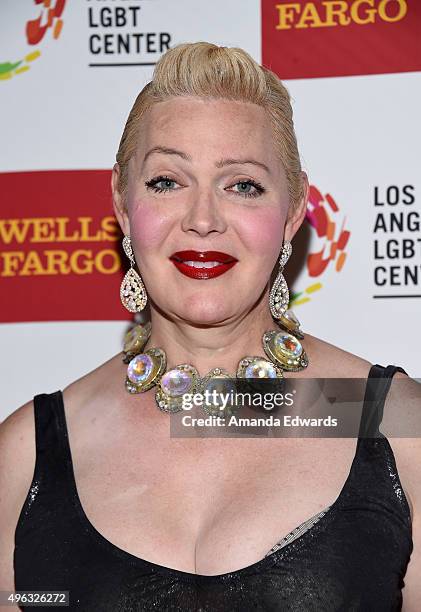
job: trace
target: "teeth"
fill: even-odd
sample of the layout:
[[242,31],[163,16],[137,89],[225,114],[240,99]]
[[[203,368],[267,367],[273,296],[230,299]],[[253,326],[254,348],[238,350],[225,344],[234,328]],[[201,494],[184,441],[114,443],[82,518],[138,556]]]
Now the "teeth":
[[221,264],[218,262],[211,261],[207,262],[193,261],[184,261],[183,263],[191,267],[198,268],[212,268],[217,266]]

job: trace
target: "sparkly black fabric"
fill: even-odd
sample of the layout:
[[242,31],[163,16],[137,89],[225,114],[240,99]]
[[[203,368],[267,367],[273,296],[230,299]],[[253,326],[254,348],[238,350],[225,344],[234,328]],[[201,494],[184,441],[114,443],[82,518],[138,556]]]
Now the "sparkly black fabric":
[[[404,577],[413,547],[409,506],[401,486],[393,453],[387,438],[359,437],[349,475],[338,497],[319,521],[293,541],[255,563],[237,571],[214,576],[198,575],[167,568],[141,559],[116,547],[97,532],[84,513],[77,494],[69,446],[61,392],[36,396],[35,404],[37,456],[34,477],[16,529],[14,562],[16,590],[70,590],[70,609],[91,612],[169,611],[226,612],[240,611],[389,612],[401,609]],[[377,432],[381,420],[384,400],[394,373],[403,369],[392,366],[384,367],[376,365],[372,367],[368,378],[361,426]]]

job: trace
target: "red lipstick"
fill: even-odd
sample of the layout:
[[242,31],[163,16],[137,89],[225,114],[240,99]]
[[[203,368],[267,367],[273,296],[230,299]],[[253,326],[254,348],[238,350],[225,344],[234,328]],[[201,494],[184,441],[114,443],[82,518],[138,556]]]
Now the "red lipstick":
[[236,258],[226,253],[217,251],[204,251],[186,250],[173,253],[170,257],[170,259],[181,273],[193,279],[210,279],[222,275],[235,265],[238,261]]

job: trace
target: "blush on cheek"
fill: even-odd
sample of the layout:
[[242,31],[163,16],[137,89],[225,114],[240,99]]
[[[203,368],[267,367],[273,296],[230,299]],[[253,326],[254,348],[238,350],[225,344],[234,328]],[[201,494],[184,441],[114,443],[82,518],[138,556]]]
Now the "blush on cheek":
[[237,225],[240,229],[241,235],[244,242],[250,249],[250,253],[258,254],[263,259],[273,259],[279,254],[282,245],[283,233],[287,212],[280,207],[274,208],[263,209],[259,211],[253,211],[254,215],[242,215]]
[[162,243],[166,233],[166,221],[165,216],[159,214],[155,207],[148,205],[145,201],[137,200],[129,204],[129,212],[130,230],[132,239],[137,248],[136,250],[140,253],[144,250],[148,250],[153,248]]

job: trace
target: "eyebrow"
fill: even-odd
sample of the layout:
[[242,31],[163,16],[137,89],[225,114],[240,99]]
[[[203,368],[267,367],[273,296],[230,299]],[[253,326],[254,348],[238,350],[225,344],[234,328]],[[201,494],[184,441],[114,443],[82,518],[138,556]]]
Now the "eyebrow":
[[250,164],[255,165],[264,169],[269,175],[270,173],[268,166],[263,163],[253,159],[233,159],[227,158],[229,159],[222,159],[215,164],[216,167],[219,168],[229,165],[242,164]]
[[192,161],[191,157],[185,153],[176,149],[160,146],[155,146],[146,153],[143,161],[145,163],[149,156],[154,153],[159,153],[171,155],[178,155],[183,159],[187,161]]
[[[230,165],[243,164],[251,164],[260,167],[264,170],[270,175],[270,171],[267,165],[263,163],[253,159],[239,159],[225,158],[227,159],[222,159],[215,163],[215,167],[220,168]],[[160,146],[155,146],[146,153],[144,159],[144,164],[149,156],[154,153],[158,153],[170,155],[176,155],[182,158],[183,160],[191,162],[192,160],[191,156],[179,150],[171,148]]]

